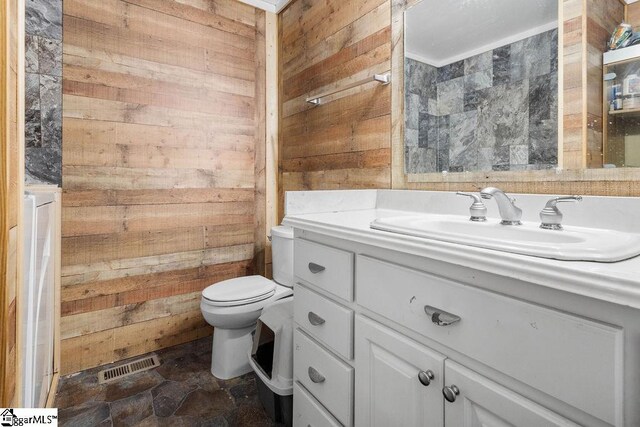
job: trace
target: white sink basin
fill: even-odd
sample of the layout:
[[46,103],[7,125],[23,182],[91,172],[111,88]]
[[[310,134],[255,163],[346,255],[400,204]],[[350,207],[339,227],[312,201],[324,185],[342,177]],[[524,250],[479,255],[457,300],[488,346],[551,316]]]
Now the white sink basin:
[[490,219],[485,222],[472,222],[466,217],[447,215],[420,215],[418,216],[401,216],[376,219],[369,225],[374,229],[412,236],[502,251],[539,257],[571,261],[615,262],[631,258],[640,254],[640,234],[630,233],[600,229],[567,226],[561,231],[540,229],[538,223],[525,222],[519,226],[502,226],[499,221]]

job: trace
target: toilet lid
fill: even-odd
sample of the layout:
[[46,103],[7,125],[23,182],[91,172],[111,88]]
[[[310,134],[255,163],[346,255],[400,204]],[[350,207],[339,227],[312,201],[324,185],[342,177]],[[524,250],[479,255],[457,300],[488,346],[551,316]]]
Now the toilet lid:
[[222,306],[247,304],[260,301],[271,297],[275,292],[276,284],[272,281],[267,279],[262,276],[254,275],[226,280],[210,286],[203,290],[202,295],[205,299],[216,305]]

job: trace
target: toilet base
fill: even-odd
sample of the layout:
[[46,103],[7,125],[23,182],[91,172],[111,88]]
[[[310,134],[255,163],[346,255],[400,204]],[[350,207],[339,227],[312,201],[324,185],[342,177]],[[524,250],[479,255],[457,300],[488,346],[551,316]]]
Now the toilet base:
[[225,380],[241,376],[252,371],[248,358],[248,353],[252,346],[252,333],[255,329],[255,324],[249,327],[240,329],[227,329],[215,328],[213,338],[211,372],[214,377]]

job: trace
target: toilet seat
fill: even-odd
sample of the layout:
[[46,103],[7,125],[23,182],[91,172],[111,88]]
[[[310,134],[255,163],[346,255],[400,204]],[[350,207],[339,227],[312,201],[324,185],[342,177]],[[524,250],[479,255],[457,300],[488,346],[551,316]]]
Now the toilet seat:
[[274,295],[276,291],[276,284],[272,281],[267,279],[262,276],[255,275],[226,280],[210,286],[205,289],[202,293],[203,301],[213,306],[226,307],[251,304],[257,302],[267,299]]

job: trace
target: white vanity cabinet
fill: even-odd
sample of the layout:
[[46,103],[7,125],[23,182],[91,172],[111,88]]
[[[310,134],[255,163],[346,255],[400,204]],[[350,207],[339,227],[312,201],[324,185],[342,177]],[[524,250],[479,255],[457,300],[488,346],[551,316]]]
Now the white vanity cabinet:
[[[417,270],[360,255],[357,262],[356,285],[358,304],[449,348],[603,420],[613,423],[622,408],[621,396],[624,378],[620,369],[623,354],[622,329],[463,284]],[[446,325],[447,315],[452,323]],[[438,322],[433,316],[440,316]]]
[[384,248],[295,229],[294,368],[294,424],[300,426],[452,426],[631,426],[624,419],[625,381],[640,380],[638,373],[625,376],[625,343],[628,339],[624,325],[600,320],[595,311],[593,317],[572,313],[573,308],[550,306],[516,295],[508,295],[474,283],[509,282],[509,278],[488,275],[478,271],[467,274],[468,280],[461,280],[458,268]]
[[376,427],[399,426],[426,426],[441,427],[444,421],[442,392],[444,375],[444,356],[390,329],[362,316],[358,315],[356,321],[356,333],[355,352],[356,356],[355,417],[356,425]]
[[296,282],[294,289],[294,320],[296,327],[294,333],[294,425],[319,427],[336,425],[351,426],[353,422],[354,392],[353,341],[353,325],[354,311],[350,307],[353,296],[354,253],[349,251],[297,238],[294,242],[294,270]]
[[450,360],[445,360],[445,377],[448,390],[458,390],[458,395],[452,394],[456,399],[452,402],[445,402],[445,427],[474,427],[493,426],[497,427],[508,426],[531,427],[571,426],[578,427],[578,425],[506,388]]
[[[384,427],[392,425],[402,426],[457,427],[507,426],[514,425],[525,427],[560,426],[577,426],[576,424],[550,411],[430,349],[364,317],[357,316],[356,325],[356,356],[355,421],[358,426]],[[444,399],[445,388],[451,401]]]

